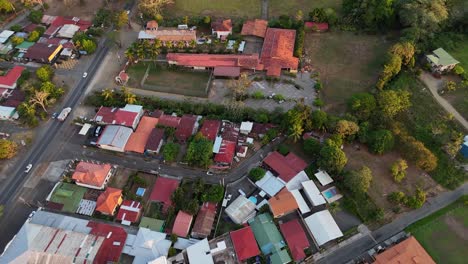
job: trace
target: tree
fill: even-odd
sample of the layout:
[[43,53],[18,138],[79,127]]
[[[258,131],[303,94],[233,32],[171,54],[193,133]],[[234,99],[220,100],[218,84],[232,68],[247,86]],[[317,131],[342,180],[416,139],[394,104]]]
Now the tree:
[[22,31],[23,27],[21,25],[17,24],[16,24],[11,27],[10,28],[11,31],[20,32]]
[[410,97],[410,93],[405,90],[384,90],[379,93],[377,97],[378,105],[384,116],[391,119],[397,115],[397,114],[406,110],[411,106]]
[[162,8],[167,5],[175,2],[172,0],[140,0],[138,6],[139,10],[144,14],[151,17],[155,17],[157,15],[162,13]]
[[403,159],[399,159],[393,163],[391,167],[391,172],[393,177],[396,182],[400,182],[405,178],[406,174],[406,170],[408,167],[407,162]]
[[339,120],[335,128],[335,132],[340,135],[344,138],[349,138],[353,136],[359,131],[359,127],[355,122],[346,120]]
[[202,199],[203,202],[212,202],[217,203],[222,201],[224,197],[224,187],[221,185],[212,185],[208,190],[207,192],[203,194]]
[[344,152],[340,148],[335,145],[331,144],[326,144],[320,151],[319,155],[318,164],[320,168],[329,172],[334,173],[340,173],[343,169],[347,162],[347,158]]
[[0,0],[0,12],[7,13],[9,13],[15,10],[13,3],[9,0]]
[[319,110],[315,110],[317,111],[313,111],[310,117],[312,123],[312,127],[319,130],[325,130],[326,128],[325,124],[326,125],[327,124],[328,116],[326,112]]
[[295,15],[295,20],[298,22],[303,21],[303,12],[302,10],[298,10]]
[[294,122],[290,128],[289,133],[289,137],[291,137],[292,138],[294,142],[296,142],[300,139],[302,135],[304,130],[301,123],[297,123],[297,121],[295,124]]
[[29,102],[31,104],[34,106],[37,105],[41,106],[44,111],[45,112],[47,113],[46,107],[48,99],[48,98],[50,94],[47,92],[36,90],[33,95],[33,96],[30,97]]
[[369,147],[371,151],[377,154],[382,154],[393,149],[394,145],[394,138],[392,132],[388,130],[382,129],[379,130],[371,132],[368,141]]
[[372,179],[372,172],[368,167],[364,166],[360,169],[351,171],[345,176],[344,181],[345,186],[352,192],[356,194],[360,194],[365,193],[367,192],[370,186]]
[[54,72],[51,66],[47,65],[44,65],[42,66],[36,70],[36,74],[37,78],[43,82],[46,82],[51,80],[53,76]]
[[204,137],[201,133],[197,133],[189,144],[186,155],[186,159],[189,164],[205,168],[208,168],[212,161],[211,159],[213,154],[212,150],[213,146],[212,142]]
[[122,92],[125,103],[129,104],[133,104],[136,103],[137,99],[136,95],[131,92],[128,88],[124,87],[122,88]]
[[116,27],[119,28],[120,28],[125,25],[128,24],[129,19],[128,16],[127,12],[124,10],[119,12],[118,11],[115,15],[115,19],[114,17]]
[[457,88],[457,84],[453,81],[446,81],[444,84],[444,89],[448,91],[455,91]]
[[95,42],[93,40],[89,39],[84,39],[82,40],[77,42],[77,46],[81,48],[82,50],[86,51],[87,54],[91,54],[95,52],[97,48],[97,46]]
[[349,21],[354,24],[361,26],[373,31],[379,30],[385,30],[389,28],[393,23],[395,18],[394,0],[343,0],[343,10],[345,14],[345,21]]
[[375,110],[377,105],[375,97],[372,94],[368,93],[357,93],[352,95],[348,102],[348,107],[353,114],[354,115],[361,121],[364,121],[369,119],[371,115]]
[[391,47],[389,52],[392,54],[400,57],[403,65],[408,65],[412,67],[414,63],[415,45],[410,42],[406,41],[404,42],[399,42],[395,44]]
[[43,12],[40,10],[31,10],[28,16],[28,18],[31,22],[36,24],[40,24],[43,16]]
[[24,38],[16,36],[12,36],[10,40],[11,40],[12,44],[15,46],[17,46],[24,42]]
[[309,19],[314,22],[326,22],[327,17],[323,8],[314,8],[309,14]]
[[9,159],[13,157],[17,154],[17,151],[18,147],[16,143],[12,141],[5,139],[0,139],[0,159]]
[[460,65],[458,64],[453,68],[453,72],[457,75],[462,76],[465,72],[464,68]]
[[191,215],[196,215],[199,209],[198,199],[193,199],[189,201],[188,200],[188,204],[186,201],[183,205],[184,209],[182,210],[184,211]]
[[403,26],[410,27],[419,31],[419,38],[415,39],[417,41],[430,34],[436,32],[441,28],[441,24],[448,18],[449,13],[446,4],[446,0],[419,0],[417,1],[407,1],[403,2],[400,8],[399,13],[400,22],[401,22]]
[[404,135],[400,135],[400,146],[402,150],[403,155],[409,160],[415,162],[416,166],[426,171],[432,171],[436,169],[438,160],[436,156],[428,149],[427,149],[423,143],[417,140],[413,137],[408,135],[402,134]]
[[107,89],[102,90],[101,95],[104,99],[104,101],[108,102],[112,100],[114,96],[114,92],[113,89],[105,88]]
[[311,138],[307,138],[309,139],[304,140],[303,149],[306,154],[312,157],[317,158],[319,154],[322,147],[319,141],[315,139]]
[[208,25],[208,23],[209,25],[211,21],[211,17],[209,16],[204,16],[203,21],[203,23]]
[[235,100],[242,100],[246,93],[247,89],[251,86],[252,82],[249,78],[247,74],[248,73],[241,73],[241,74],[238,79],[236,79],[229,81],[228,85],[231,89],[233,93],[233,96]]
[[249,172],[249,176],[251,180],[255,182],[260,180],[265,176],[266,172],[263,168],[257,167],[252,169]]
[[387,62],[384,66],[384,68],[382,72],[376,85],[378,89],[382,90],[385,85],[389,81],[396,75],[400,72],[402,63],[402,58],[399,56],[395,55],[391,54],[393,55],[389,55],[389,58]]
[[180,145],[176,143],[170,142],[168,142],[168,143],[164,145],[162,153],[163,155],[164,160],[168,162],[172,162],[175,161],[178,155],[180,149]]
[[39,40],[41,34],[37,31],[36,30],[32,31],[28,37],[27,41],[28,40],[30,42],[35,42]]

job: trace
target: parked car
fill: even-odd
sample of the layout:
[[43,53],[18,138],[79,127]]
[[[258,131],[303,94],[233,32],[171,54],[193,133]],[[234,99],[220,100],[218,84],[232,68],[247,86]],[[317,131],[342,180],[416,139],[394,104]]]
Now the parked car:
[[56,112],[54,112],[51,117],[52,119],[56,119],[58,115],[58,113]]
[[97,137],[101,134],[102,130],[102,126],[97,126],[95,130],[95,134],[94,132],[95,137]]
[[85,72],[83,74],[83,78],[86,78],[88,74],[89,73]]
[[29,164],[26,166],[25,173],[29,173],[32,168],[33,165],[31,164]]

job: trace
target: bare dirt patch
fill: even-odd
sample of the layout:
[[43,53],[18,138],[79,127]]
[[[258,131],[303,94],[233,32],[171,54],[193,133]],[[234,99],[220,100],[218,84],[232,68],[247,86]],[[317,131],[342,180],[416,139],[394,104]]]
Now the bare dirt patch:
[[[370,196],[378,206],[384,209],[386,218],[390,219],[397,215],[391,210],[396,207],[396,206],[387,200],[387,195],[396,191],[401,191],[408,195],[413,195],[418,186],[427,192],[428,196],[434,196],[443,190],[427,173],[410,164],[407,170],[407,175],[403,181],[399,183],[395,182],[390,172],[390,166],[398,159],[402,157],[399,154],[394,152],[383,155],[374,155],[367,151],[366,146],[360,145],[345,145],[344,150],[348,158],[348,162],[346,169],[352,170],[361,168],[363,166],[367,166],[372,170],[373,180],[370,188],[368,192]],[[359,146],[359,150],[355,147],[355,146]]]
[[135,173],[135,171],[130,169],[124,168],[118,168],[113,176],[112,176],[108,185],[110,187],[121,189],[123,189],[127,183],[128,180],[130,175],[134,173]]
[[78,17],[85,20],[92,20],[96,12],[99,8],[103,7],[105,1],[103,0],[69,0],[46,0],[43,2],[48,3],[49,7],[44,14],[50,15],[54,15],[71,16]]
[[463,223],[459,222],[456,218],[455,216],[448,214],[444,217],[444,221],[447,225],[453,232],[454,233],[462,238],[463,240],[468,241],[468,228],[463,225]]

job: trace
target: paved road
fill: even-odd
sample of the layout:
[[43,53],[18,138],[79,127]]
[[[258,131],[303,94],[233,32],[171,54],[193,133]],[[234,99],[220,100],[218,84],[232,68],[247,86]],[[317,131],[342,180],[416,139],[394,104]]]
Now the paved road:
[[321,264],[328,264],[345,263],[360,256],[368,250],[373,247],[405,229],[406,227],[419,220],[452,203],[462,196],[468,194],[468,183],[464,184],[455,190],[443,193],[433,198],[429,199],[425,205],[419,209],[411,211],[403,215],[396,220],[376,230],[371,233],[372,237],[368,236],[363,237],[353,243],[332,252],[328,255],[317,262]]

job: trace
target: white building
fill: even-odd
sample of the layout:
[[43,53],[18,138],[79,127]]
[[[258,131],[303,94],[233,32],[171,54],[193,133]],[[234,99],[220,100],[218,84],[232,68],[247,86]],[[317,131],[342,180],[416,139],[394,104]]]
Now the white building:
[[333,182],[333,180],[326,171],[319,170],[318,172],[313,175],[319,180],[319,181],[322,186],[328,185],[329,184]]
[[137,235],[128,234],[128,236],[123,249],[123,253],[135,257],[132,264],[145,264],[160,258],[161,257],[167,257],[169,249],[171,246],[172,242],[166,239],[166,234],[164,233],[153,231],[146,228],[139,228]]
[[263,191],[271,197],[275,195],[285,186],[283,181],[276,177],[269,171],[267,171],[263,178],[258,181],[254,183]]
[[240,133],[247,135],[250,133],[253,127],[253,122],[248,122],[249,121],[245,122],[242,122],[241,125],[240,129]]
[[211,254],[211,250],[207,239],[205,238],[199,242],[191,246],[190,246],[186,249],[187,253],[187,256],[190,264],[214,264],[213,257]]
[[13,107],[4,106],[0,106],[0,120],[18,119],[18,117],[19,117],[15,108]]
[[305,194],[311,203],[315,206],[321,205],[326,203],[325,199],[324,198],[321,194],[319,190],[313,181],[309,180],[301,183]]
[[343,234],[336,223],[332,216],[328,210],[324,210],[316,213],[304,219],[305,222],[312,236],[318,245],[318,247],[330,241],[338,238],[343,236]]
[[255,216],[255,211],[256,205],[250,200],[243,195],[241,195],[233,201],[225,210],[226,214],[230,217],[233,222],[237,224],[243,224],[247,222],[247,221]]
[[103,149],[120,152],[125,152],[125,147],[130,137],[133,132],[132,128],[122,126],[114,125],[109,125],[104,128],[102,133],[97,142],[97,146]]

